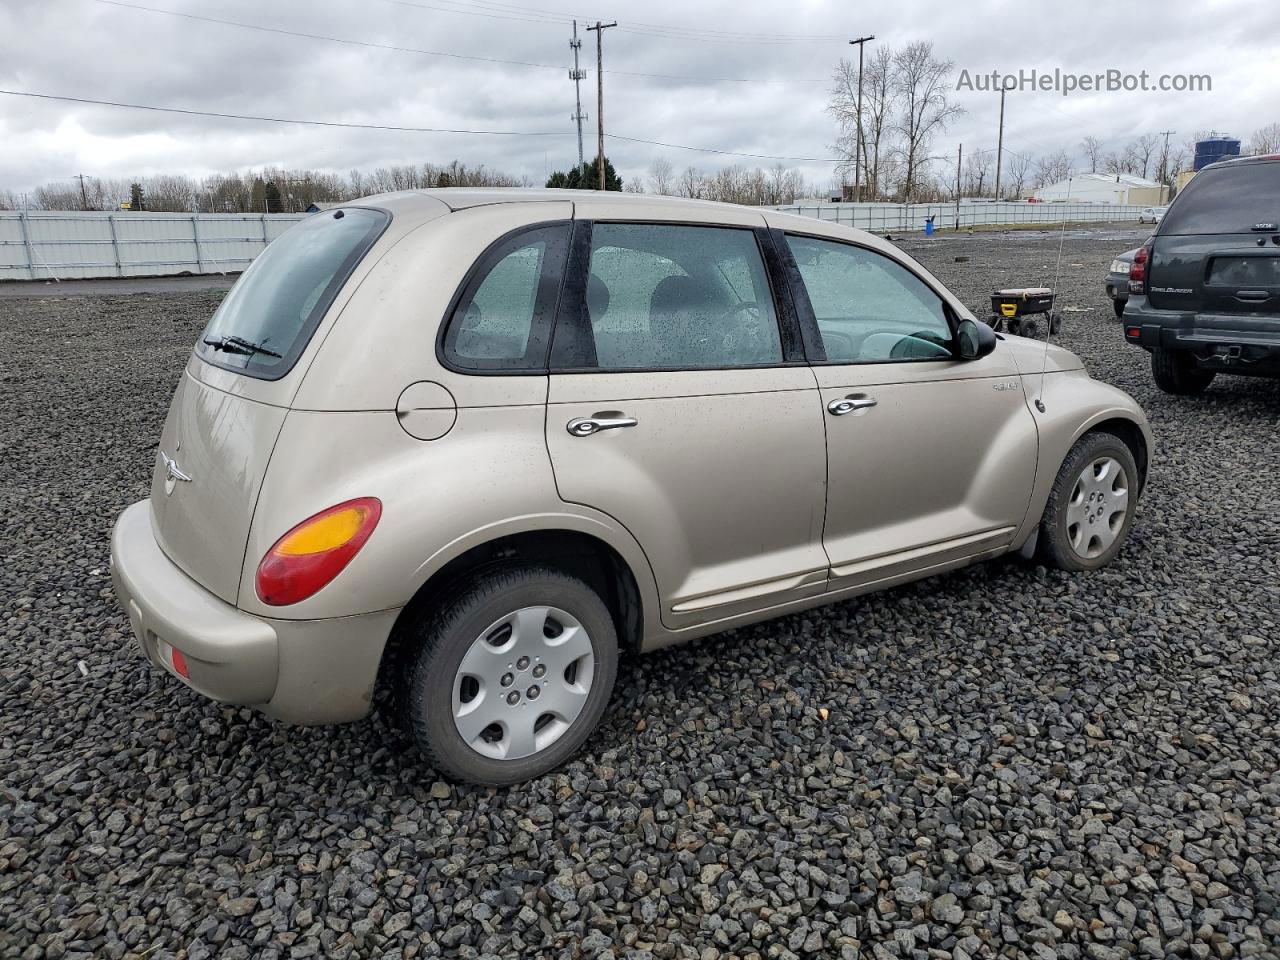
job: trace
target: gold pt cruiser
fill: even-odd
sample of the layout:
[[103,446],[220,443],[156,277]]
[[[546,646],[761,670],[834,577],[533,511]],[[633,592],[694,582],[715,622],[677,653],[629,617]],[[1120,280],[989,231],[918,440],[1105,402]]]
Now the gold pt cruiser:
[[606,710],[622,649],[645,651],[927,576],[1013,551],[1076,572],[1111,562],[1127,539],[1149,460],[1152,436],[1140,407],[1123,392],[1091,379],[1076,356],[1055,346],[996,335],[916,262],[879,237],[812,219],[716,203],[590,192],[433,190],[376,196],[314,215],[275,240],[235,284],[195,344],[160,435],[150,498],[123,511],[112,534],[113,582],[146,657],[203,695],[299,723],[341,723],[366,715],[379,677],[397,686],[406,726],[440,772],[477,783],[508,784],[547,772],[575,753]]

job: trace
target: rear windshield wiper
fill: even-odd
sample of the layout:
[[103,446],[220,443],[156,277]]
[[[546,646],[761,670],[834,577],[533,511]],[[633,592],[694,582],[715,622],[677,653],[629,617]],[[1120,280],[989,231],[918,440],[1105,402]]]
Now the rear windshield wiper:
[[261,345],[237,336],[226,336],[224,337],[210,337],[202,339],[204,343],[211,346],[216,350],[231,353],[249,356],[261,353],[270,357],[280,358],[281,354],[273,351]]

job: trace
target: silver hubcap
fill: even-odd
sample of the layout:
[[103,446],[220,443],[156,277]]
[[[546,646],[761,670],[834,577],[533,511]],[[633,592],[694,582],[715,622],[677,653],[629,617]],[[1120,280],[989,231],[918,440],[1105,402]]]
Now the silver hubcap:
[[1092,559],[1104,554],[1116,541],[1124,524],[1129,502],[1128,478],[1124,469],[1118,461],[1110,457],[1101,457],[1086,466],[1076,481],[1067,509],[1067,536],[1073,550],[1081,558]]
[[453,684],[452,707],[455,726],[462,739],[478,753],[495,759],[516,760],[540,752],[558,740],[572,726],[585,705],[594,676],[594,659],[591,641],[584,627],[566,611],[547,606],[524,607],[496,621],[473,641],[458,667]]

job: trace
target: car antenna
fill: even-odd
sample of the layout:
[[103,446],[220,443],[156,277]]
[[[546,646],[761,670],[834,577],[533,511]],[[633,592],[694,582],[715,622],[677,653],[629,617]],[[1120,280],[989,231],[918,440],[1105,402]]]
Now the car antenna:
[[[1042,414],[1047,411],[1043,399],[1049,345],[1054,329],[1057,312],[1050,313],[1048,318],[1039,384],[1036,398],[1034,402],[1037,409]],[[1065,211],[1062,221],[1052,294],[1054,298],[1054,308],[1060,307],[1057,302],[1063,247],[1067,222]],[[1066,202],[1069,202],[1073,179],[1068,171],[1068,184]]]

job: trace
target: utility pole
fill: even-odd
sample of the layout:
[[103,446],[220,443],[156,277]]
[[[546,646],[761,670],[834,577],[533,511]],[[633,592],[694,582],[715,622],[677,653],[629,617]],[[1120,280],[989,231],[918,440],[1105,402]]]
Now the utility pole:
[[575,96],[576,106],[574,118],[577,129],[578,159],[578,167],[580,172],[584,164],[582,123],[586,116],[582,113],[580,93],[580,81],[586,77],[585,71],[579,68],[579,54],[581,43],[578,37],[576,20],[573,20],[573,38],[570,43],[574,58],[574,67],[569,73],[569,78],[575,82]]
[[1003,125],[1005,100],[1006,90],[1003,81],[1001,85],[1000,98],[999,125],[995,181],[995,200],[1000,201],[1000,185],[1002,158]]
[[855,180],[854,191],[856,201],[861,202],[862,197],[861,186],[861,169],[865,156],[863,141],[862,118],[863,57],[865,43],[875,39],[873,35],[848,41],[852,45],[857,45],[859,49],[859,64],[858,75],[855,159]]
[[598,103],[597,107],[598,141],[597,157],[598,173],[598,189],[602,191],[606,189],[605,159],[604,148],[603,91],[602,46],[603,30],[617,26],[616,22],[604,23],[597,21],[595,25],[585,29],[597,32],[597,69]]
[[958,145],[957,164],[956,187],[955,212],[955,230],[960,230],[960,205],[961,183],[962,143]]
[[1167,184],[1168,174],[1167,164],[1168,162],[1168,151],[1169,137],[1177,131],[1167,130],[1159,133],[1164,136],[1165,140],[1164,146],[1161,158],[1161,167],[1160,180],[1161,184]]
[[88,211],[89,207],[88,206],[87,195],[85,185],[86,175],[82,174],[73,175],[72,179],[78,179],[80,184],[80,189],[82,197],[82,210]]

